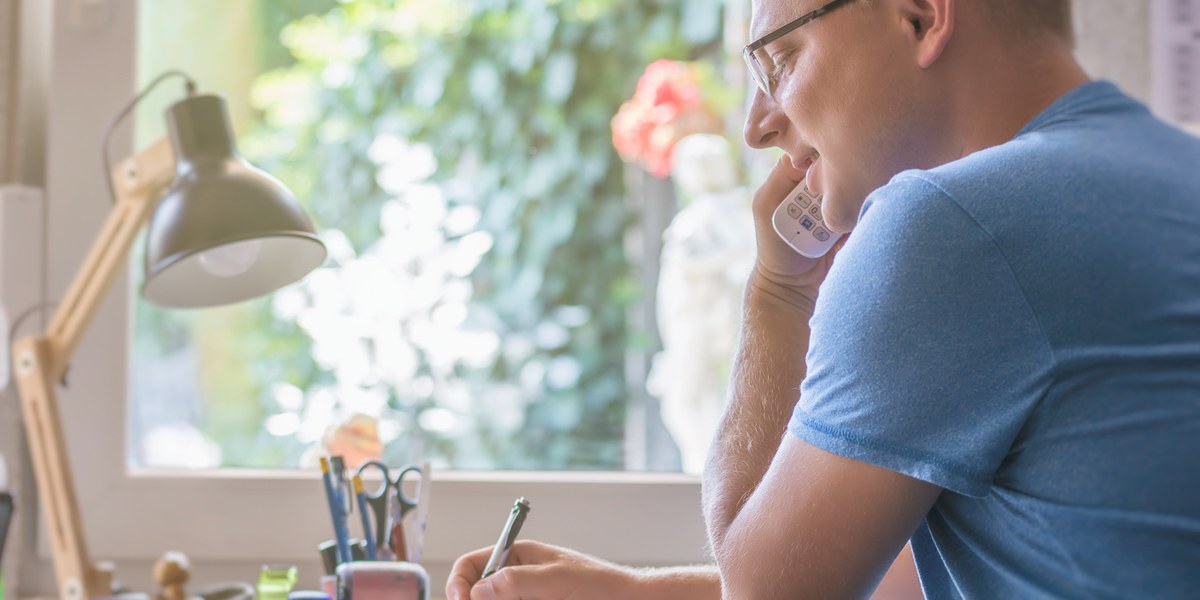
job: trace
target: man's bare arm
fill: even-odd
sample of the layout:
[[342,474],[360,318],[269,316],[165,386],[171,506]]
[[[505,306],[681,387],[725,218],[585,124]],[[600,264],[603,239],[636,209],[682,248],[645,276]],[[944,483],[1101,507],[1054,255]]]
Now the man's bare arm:
[[732,380],[730,401],[703,477],[705,515],[726,598],[868,597],[940,492],[939,487],[887,470],[826,452],[787,433],[786,427],[798,398],[808,340],[808,312],[800,300],[753,278],[746,297],[746,316]]

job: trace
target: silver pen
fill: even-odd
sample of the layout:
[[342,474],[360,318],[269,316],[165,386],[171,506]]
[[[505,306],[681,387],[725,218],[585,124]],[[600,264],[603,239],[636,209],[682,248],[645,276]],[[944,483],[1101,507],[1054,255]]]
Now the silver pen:
[[521,527],[530,509],[530,504],[524,497],[520,497],[515,502],[504,528],[483,572],[481,579],[493,574],[504,566]]

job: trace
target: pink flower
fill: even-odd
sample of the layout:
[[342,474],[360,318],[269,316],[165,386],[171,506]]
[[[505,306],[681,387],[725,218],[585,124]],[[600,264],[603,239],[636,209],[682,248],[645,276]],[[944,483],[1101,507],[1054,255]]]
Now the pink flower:
[[672,154],[675,142],[688,133],[694,133],[680,126],[681,120],[689,123],[706,122],[702,119],[683,119],[688,115],[697,111],[705,111],[702,93],[697,76],[688,63],[662,59],[649,64],[639,79],[633,97],[622,105],[611,123],[614,147],[623,160],[639,163],[656,177],[665,178],[670,174]]

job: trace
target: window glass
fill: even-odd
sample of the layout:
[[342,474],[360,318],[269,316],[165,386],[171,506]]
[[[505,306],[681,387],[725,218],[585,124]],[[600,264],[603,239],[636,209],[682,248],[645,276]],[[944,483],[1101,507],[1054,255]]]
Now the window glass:
[[[323,451],[399,463],[425,456],[444,469],[695,470],[719,411],[737,317],[737,304],[751,246],[748,195],[738,184],[733,155],[719,137],[692,140],[686,164],[670,161],[685,133],[720,133],[723,115],[738,105],[735,89],[720,78],[721,1],[601,0],[551,2],[520,0],[154,0],[139,6],[139,80],[143,85],[165,69],[181,68],[196,78],[200,91],[226,95],[241,153],[290,187],[310,213],[331,254],[326,264],[304,280],[265,298],[233,306],[192,311],[162,310],[139,299],[134,306],[130,463],[138,466],[308,468]],[[137,116],[137,144],[141,148],[163,134],[162,112],[179,92],[152,94]]]

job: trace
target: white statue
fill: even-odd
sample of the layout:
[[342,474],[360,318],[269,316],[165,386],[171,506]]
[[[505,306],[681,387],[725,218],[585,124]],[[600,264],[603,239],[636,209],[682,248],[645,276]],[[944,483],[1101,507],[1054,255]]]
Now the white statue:
[[754,260],[755,244],[750,192],[738,185],[737,171],[729,142],[713,134],[692,134],[680,140],[675,147],[672,174],[682,199],[690,199],[665,230],[657,297],[657,315],[663,350],[655,357],[646,389],[660,399],[663,420],[681,451],[683,472],[700,473],[723,409],[739,325],[743,289]]

